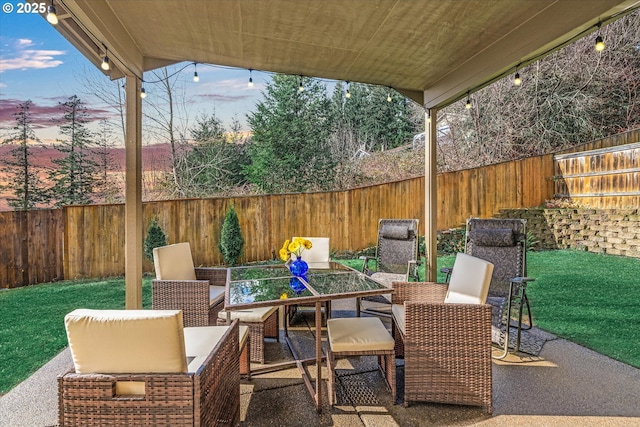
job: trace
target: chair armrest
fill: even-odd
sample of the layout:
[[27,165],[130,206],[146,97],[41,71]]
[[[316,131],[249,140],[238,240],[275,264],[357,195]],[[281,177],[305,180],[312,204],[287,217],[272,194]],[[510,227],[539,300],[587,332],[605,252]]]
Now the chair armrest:
[[213,425],[237,425],[240,417],[240,360],[239,337],[239,321],[235,319],[223,336],[207,357],[201,366],[196,370],[194,383],[199,383],[200,396],[196,396],[201,401],[201,420],[207,420]]
[[449,267],[444,267],[440,269],[441,274],[442,273],[445,274],[445,282],[448,282],[450,277],[453,270],[453,268]]
[[447,292],[448,284],[429,282],[393,282],[392,287],[395,291],[392,295],[392,304],[402,304],[408,301],[416,302],[435,303],[439,303],[443,302]]
[[536,280],[535,278],[527,277],[517,277],[510,279],[511,282],[521,284],[525,284]]
[[211,285],[224,286],[226,285],[227,275],[227,268],[198,267],[196,267],[195,270],[196,278],[199,280],[208,280]]
[[377,261],[377,257],[364,256],[360,256],[359,259],[365,260],[363,262],[362,272],[368,275],[370,275],[375,272],[369,268],[369,260],[373,260]]
[[420,280],[418,268],[418,266],[422,265],[422,260],[418,259],[419,260],[412,260],[408,261],[408,266],[407,277],[409,280],[413,279],[414,281],[419,282]]

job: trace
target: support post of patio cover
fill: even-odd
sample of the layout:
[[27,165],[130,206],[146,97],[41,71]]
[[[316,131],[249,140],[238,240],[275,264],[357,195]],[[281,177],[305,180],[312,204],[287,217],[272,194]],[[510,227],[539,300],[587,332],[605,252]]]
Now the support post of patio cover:
[[437,149],[437,128],[436,124],[437,120],[437,108],[431,108],[426,111],[425,116],[426,127],[425,132],[425,236],[426,258],[425,269],[426,281],[431,282],[435,282],[437,277],[437,185],[436,157]]
[[125,309],[142,309],[142,286],[143,236],[142,203],[141,136],[142,105],[140,97],[141,82],[135,75],[126,75],[126,132],[125,139],[126,167],[125,190],[125,292],[126,300]]

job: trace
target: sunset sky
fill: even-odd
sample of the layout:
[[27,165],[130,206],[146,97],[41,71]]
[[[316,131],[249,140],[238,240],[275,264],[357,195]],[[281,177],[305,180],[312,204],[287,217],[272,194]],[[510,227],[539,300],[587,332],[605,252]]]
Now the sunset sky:
[[[44,19],[39,14],[18,14],[16,5],[21,2],[2,0],[3,10],[0,14],[0,125],[3,138],[7,128],[15,124],[14,114],[19,103],[29,99],[33,102],[32,116],[37,136],[45,143],[52,142],[59,137],[57,128],[51,124],[62,116],[59,104],[75,94],[86,103],[92,118],[96,121],[114,116],[113,110],[89,94],[83,82],[86,78],[109,80],[86,59]],[[197,83],[193,82],[193,64],[178,74],[185,90],[186,115],[191,124],[200,113],[210,114],[214,113],[228,125],[235,114],[247,130],[246,114],[253,109],[257,100],[261,99],[261,91],[270,78],[270,74],[253,71],[254,86],[250,89],[247,84],[249,77],[249,70],[231,69],[200,64],[196,67],[201,80]],[[143,106],[160,87],[144,84],[149,96],[143,102]],[[145,80],[155,80],[151,73],[145,73]],[[188,64],[182,62],[171,69],[176,70]],[[12,12],[7,13],[7,4],[11,5]]]

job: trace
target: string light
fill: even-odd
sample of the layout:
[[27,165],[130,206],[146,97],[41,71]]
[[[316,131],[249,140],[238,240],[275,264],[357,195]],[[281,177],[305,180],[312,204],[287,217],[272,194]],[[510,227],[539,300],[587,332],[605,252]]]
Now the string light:
[[471,100],[468,92],[467,96],[467,100],[465,106],[466,109],[471,109],[472,103],[471,105]]
[[106,71],[108,71],[110,68],[109,59],[107,55],[106,54],[103,58],[101,65],[101,68]]
[[199,82],[200,79],[197,72],[197,63],[194,63],[194,72],[193,81],[195,82]]
[[[388,103],[392,102],[392,98],[391,93],[389,90],[387,98],[387,102],[390,102]],[[390,87],[389,89],[391,89]]]
[[48,6],[47,12],[48,11],[46,18],[49,23],[53,25],[57,25],[58,23],[58,19],[56,13],[56,9],[53,3],[53,0],[51,0],[51,4],[52,5]]
[[104,71],[108,71],[110,69],[110,65],[108,55],[108,50],[104,44],[103,45],[103,46],[105,50],[105,54],[102,61],[101,66],[101,67]]
[[350,90],[350,83],[351,82],[347,81],[347,88],[345,96],[347,99],[351,97]]
[[299,92],[303,92],[304,91],[304,87],[302,81],[302,76],[300,76],[299,81],[299,85],[298,90]]
[[140,92],[140,98],[143,99],[147,97],[147,95],[144,87],[142,85]]
[[601,24],[599,21],[597,28],[598,28],[598,34],[595,40],[595,49],[597,52],[601,52],[605,49],[605,45],[603,39],[600,34],[600,30]]
[[253,87],[254,85],[252,77],[252,70],[251,68],[249,69],[250,75],[248,83],[248,87]]
[[520,76],[519,72],[516,71],[514,78],[513,83],[515,86],[519,86],[522,84],[522,80]]

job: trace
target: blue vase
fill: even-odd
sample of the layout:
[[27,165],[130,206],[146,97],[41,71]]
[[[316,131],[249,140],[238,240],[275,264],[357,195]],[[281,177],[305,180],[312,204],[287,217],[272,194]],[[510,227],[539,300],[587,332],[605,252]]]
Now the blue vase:
[[[304,289],[305,291],[306,287],[299,277],[294,277],[290,278],[290,286],[293,291],[297,294],[300,294]],[[301,278],[305,279],[305,276]]]
[[307,263],[303,260],[301,258],[297,258],[289,264],[289,269],[292,274],[297,277],[304,276],[307,272],[309,268]]

